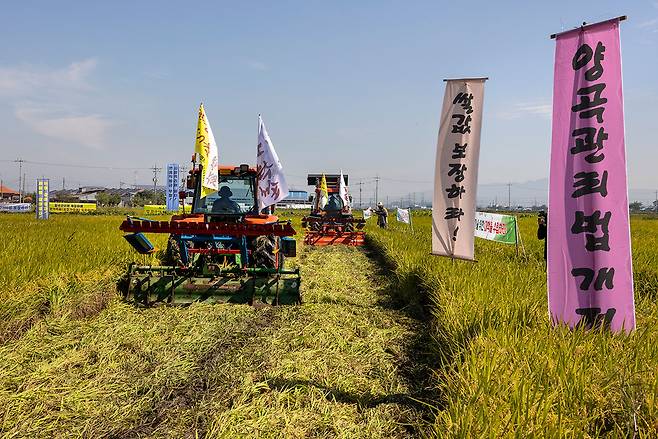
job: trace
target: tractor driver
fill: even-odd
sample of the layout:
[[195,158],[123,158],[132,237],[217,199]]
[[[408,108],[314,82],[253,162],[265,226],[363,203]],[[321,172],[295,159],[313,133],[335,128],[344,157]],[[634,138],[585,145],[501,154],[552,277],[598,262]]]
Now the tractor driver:
[[324,208],[324,210],[329,211],[340,211],[342,208],[342,201],[337,193],[334,193],[330,194],[329,199],[327,203]]
[[238,203],[229,198],[234,195],[228,186],[222,186],[218,192],[219,198],[214,201],[212,207],[212,213],[216,213],[237,214],[241,213],[241,209]]

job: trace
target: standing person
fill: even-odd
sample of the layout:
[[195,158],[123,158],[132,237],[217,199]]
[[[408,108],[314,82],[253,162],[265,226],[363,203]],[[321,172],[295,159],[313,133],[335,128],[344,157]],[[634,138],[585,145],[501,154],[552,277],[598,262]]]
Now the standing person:
[[377,215],[377,223],[379,227],[383,228],[387,228],[387,222],[388,212],[381,202],[380,201],[377,205],[377,210],[376,208],[373,212]]
[[538,221],[537,238],[540,240],[544,240],[544,259],[546,262],[547,256],[547,217],[546,212],[540,211],[538,215]]

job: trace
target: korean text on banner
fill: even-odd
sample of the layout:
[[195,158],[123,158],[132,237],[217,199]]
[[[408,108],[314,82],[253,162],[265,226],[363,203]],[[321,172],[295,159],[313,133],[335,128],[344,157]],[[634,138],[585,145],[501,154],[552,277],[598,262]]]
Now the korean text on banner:
[[31,211],[31,203],[0,203],[0,212],[15,213],[23,213]]
[[36,203],[36,219],[48,219],[50,211],[49,192],[49,179],[42,178],[37,180]]
[[97,205],[94,203],[77,203],[55,202],[49,202],[49,209],[51,213],[86,213],[93,212],[97,210]]
[[480,238],[504,243],[513,244],[517,244],[516,218],[514,216],[481,212],[476,212],[475,236]]
[[432,254],[468,260],[474,260],[474,237],[476,198],[481,127],[485,78],[447,80],[441,115],[436,154],[432,221]]
[[259,114],[258,142],[257,149],[257,178],[258,192],[257,197],[260,210],[277,203],[289,195],[288,187],[283,172],[283,168],[262,119]]
[[180,166],[175,163],[171,163],[167,165],[166,192],[166,205],[168,211],[178,211],[179,207]]
[[553,117],[548,218],[548,301],[552,323],[590,328],[604,326],[614,331],[631,331],[635,326],[624,130],[619,19],[613,19],[557,35],[554,76]]
[[213,133],[206,115],[203,104],[200,104],[198,119],[195,148],[195,152],[199,155],[199,160],[202,166],[201,185],[201,197],[205,197],[209,194],[218,191],[219,187],[219,181],[218,168],[219,164],[218,157],[218,150]]

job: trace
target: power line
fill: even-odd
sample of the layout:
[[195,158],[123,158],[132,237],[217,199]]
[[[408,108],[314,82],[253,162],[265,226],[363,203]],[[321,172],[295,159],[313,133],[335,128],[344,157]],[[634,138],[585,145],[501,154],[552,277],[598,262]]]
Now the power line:
[[94,169],[119,170],[151,170],[151,167],[130,167],[108,166],[87,165],[79,164],[56,163],[46,162],[42,162],[26,160],[0,160],[0,162],[17,162],[36,165],[50,166],[67,167],[79,168]]

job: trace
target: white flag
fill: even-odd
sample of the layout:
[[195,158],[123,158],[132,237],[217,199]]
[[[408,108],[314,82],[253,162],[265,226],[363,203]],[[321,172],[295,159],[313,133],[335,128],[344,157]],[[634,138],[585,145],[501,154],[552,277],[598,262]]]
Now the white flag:
[[339,189],[339,195],[342,200],[344,204],[344,208],[347,209],[351,206],[350,205],[348,190],[343,174],[342,170],[342,168],[340,172]]
[[278,202],[288,196],[289,193],[287,184],[283,173],[283,169],[260,115],[259,116],[258,145],[257,148],[257,178],[258,192],[257,196],[259,208],[259,211]]
[[363,210],[363,218],[367,220],[368,219],[372,216],[372,210],[370,208],[366,208],[368,209]]
[[432,223],[432,254],[468,260],[474,260],[474,239],[476,196],[484,88],[485,78],[447,80],[438,135],[435,168]]
[[408,224],[410,224],[410,213],[409,209],[405,209],[397,208],[396,214],[396,218],[398,222],[402,222]]

